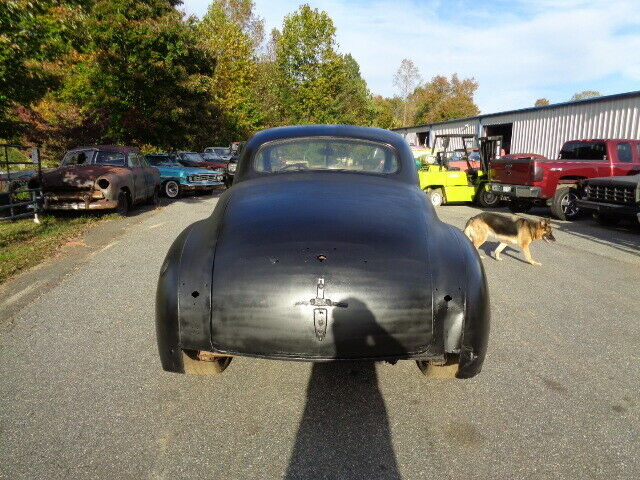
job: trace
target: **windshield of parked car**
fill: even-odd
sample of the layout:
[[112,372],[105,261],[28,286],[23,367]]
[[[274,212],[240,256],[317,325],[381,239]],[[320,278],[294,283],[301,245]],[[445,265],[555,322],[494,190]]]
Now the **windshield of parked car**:
[[299,138],[279,141],[263,145],[255,155],[253,164],[256,171],[267,173],[279,173],[304,170],[347,171],[382,174],[389,174],[398,171],[399,162],[394,150],[388,145],[362,140],[327,137],[328,138]]
[[221,156],[225,156],[230,154],[230,149],[228,148],[220,147],[218,148],[213,148],[213,151],[217,154]]
[[100,165],[123,166],[127,165],[126,164],[125,154],[119,152],[100,151],[96,154],[95,163]]
[[175,159],[168,155],[147,155],[146,158],[149,163],[153,166],[181,166]]
[[183,160],[194,162],[201,162],[204,160],[200,153],[182,153],[181,156]]
[[62,160],[61,165],[65,166],[72,165],[77,165],[90,164],[95,153],[95,150],[77,150],[75,151],[71,151],[66,153]]

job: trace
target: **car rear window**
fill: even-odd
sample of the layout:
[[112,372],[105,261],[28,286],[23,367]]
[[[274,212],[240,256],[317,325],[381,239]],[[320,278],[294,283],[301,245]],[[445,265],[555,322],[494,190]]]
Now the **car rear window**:
[[606,146],[604,142],[569,142],[565,144],[560,152],[560,158],[567,160],[603,160],[606,153]]
[[362,140],[327,137],[323,138],[314,137],[291,139],[269,143],[262,146],[255,155],[253,163],[255,171],[263,173],[283,173],[295,171],[345,171],[378,174],[390,174],[398,171],[399,162],[394,150],[388,145]]

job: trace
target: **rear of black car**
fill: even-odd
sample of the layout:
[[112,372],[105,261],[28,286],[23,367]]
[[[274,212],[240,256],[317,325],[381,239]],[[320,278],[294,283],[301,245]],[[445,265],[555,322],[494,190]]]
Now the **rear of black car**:
[[581,190],[581,197],[577,202],[579,207],[596,213],[596,217],[604,223],[614,223],[623,218],[637,218],[640,222],[640,174],[636,175],[596,178],[585,181]]

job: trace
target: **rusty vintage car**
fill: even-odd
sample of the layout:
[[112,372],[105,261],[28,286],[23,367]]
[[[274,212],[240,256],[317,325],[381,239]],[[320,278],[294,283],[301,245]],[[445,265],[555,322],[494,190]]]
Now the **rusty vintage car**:
[[72,149],[65,154],[60,167],[42,175],[42,187],[44,195],[44,210],[114,210],[121,215],[125,216],[133,205],[143,203],[157,204],[160,190],[160,175],[157,169],[150,166],[142,153],[135,148],[118,146],[91,146]]

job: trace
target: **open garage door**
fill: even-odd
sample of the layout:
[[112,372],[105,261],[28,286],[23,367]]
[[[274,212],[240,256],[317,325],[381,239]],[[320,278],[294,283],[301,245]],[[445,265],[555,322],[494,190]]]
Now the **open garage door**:
[[424,147],[430,147],[430,131],[427,131],[423,132],[417,132],[418,145]]
[[505,154],[509,154],[511,149],[510,147],[512,135],[513,123],[506,123],[504,124],[488,125],[484,127],[484,133],[486,137],[493,137],[502,136],[502,148]]

